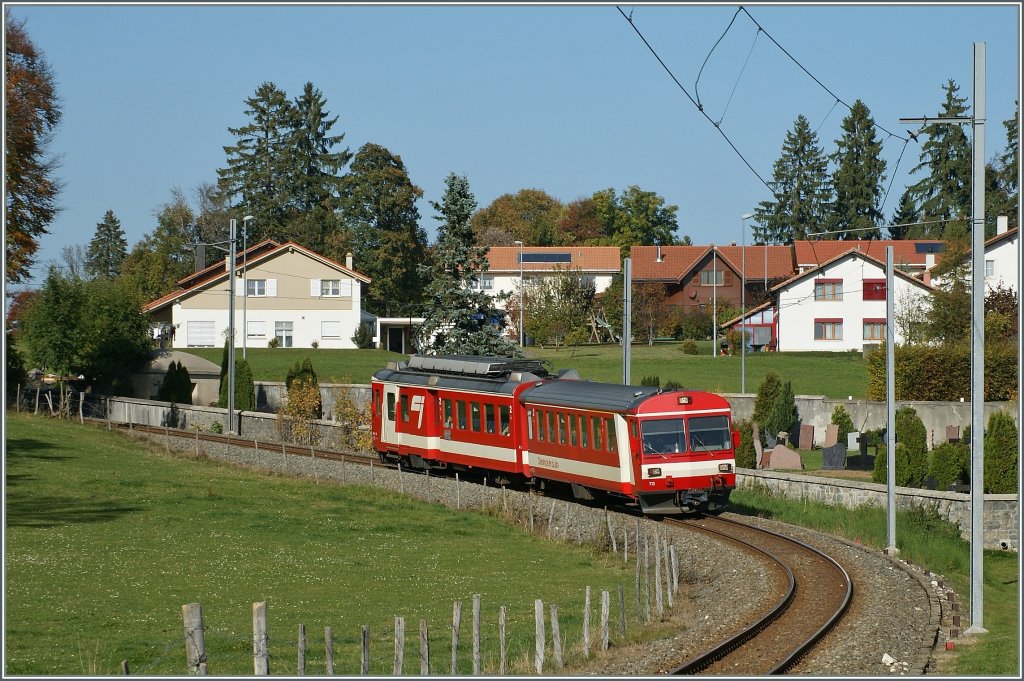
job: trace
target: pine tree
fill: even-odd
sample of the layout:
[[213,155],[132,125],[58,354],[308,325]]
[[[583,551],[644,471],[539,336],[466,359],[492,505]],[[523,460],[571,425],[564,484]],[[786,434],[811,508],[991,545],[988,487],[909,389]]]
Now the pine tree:
[[1019,112],[1019,100],[1013,117],[1003,122],[1007,136],[1007,143],[1002,153],[991,163],[986,165],[986,239],[996,234],[996,218],[1002,215],[1008,216],[1010,229],[1018,226],[1019,187],[1018,182],[1019,154],[1018,122]]
[[349,173],[342,178],[341,187],[342,220],[352,236],[353,253],[360,270],[371,278],[371,283],[365,293],[365,308],[383,317],[410,313],[421,300],[423,285],[418,266],[427,260],[427,239],[425,231],[418,224],[420,217],[416,204],[423,191],[411,182],[401,158],[380,145],[369,143],[360,148],[353,159]]
[[810,128],[807,120],[801,113],[796,120],[792,131],[787,133],[782,150],[782,155],[774,164],[772,187],[773,199],[761,202],[755,212],[753,231],[756,243],[792,244],[794,240],[802,240],[812,233],[823,231],[831,198],[831,191],[827,174],[827,159],[818,145],[817,136]]
[[831,157],[836,166],[832,179],[835,194],[830,231],[839,231],[829,237],[842,240],[857,239],[877,239],[880,235],[879,226],[884,218],[880,209],[886,163],[881,157],[882,144],[875,136],[875,125],[867,106],[858,99],[851,108],[849,115],[842,121],[843,136],[836,141],[837,150]]
[[909,189],[906,189],[902,195],[898,206],[891,220],[888,230],[890,239],[897,240],[907,239],[909,231],[912,227],[917,227],[916,223],[920,220],[920,213],[916,205]]
[[91,241],[87,252],[86,269],[91,276],[104,279],[111,279],[117,275],[127,254],[127,243],[119,222],[112,210],[108,210],[105,214],[102,222],[97,224],[95,235]]
[[[911,170],[911,175],[923,170],[929,174],[908,189],[922,215],[922,222],[943,221],[938,223],[921,225],[908,231],[908,238],[951,238],[957,231],[966,232],[972,210],[971,197],[972,161],[971,143],[961,125],[938,123],[927,126],[924,131],[928,138],[922,143],[920,163]],[[957,97],[959,87],[951,78],[944,87],[946,97],[938,118],[963,117],[968,113],[966,98]]]
[[521,355],[517,347],[501,335],[501,324],[495,326],[490,322],[494,318],[504,319],[504,313],[495,309],[490,296],[472,286],[487,269],[486,249],[473,244],[473,230],[469,220],[476,210],[476,202],[466,178],[450,173],[446,179],[444,194],[440,203],[431,201],[431,206],[439,213],[435,217],[441,224],[433,264],[420,265],[420,276],[426,280],[424,321],[418,331],[417,347],[422,354],[462,354],[516,357]]

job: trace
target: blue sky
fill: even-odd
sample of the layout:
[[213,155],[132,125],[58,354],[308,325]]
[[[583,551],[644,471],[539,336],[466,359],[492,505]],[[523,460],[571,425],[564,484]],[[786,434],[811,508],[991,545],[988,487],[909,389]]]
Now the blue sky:
[[[667,75],[614,5],[420,6],[175,5],[165,6],[6,4],[53,68],[65,114],[50,148],[62,156],[63,210],[42,240],[35,272],[41,276],[66,244],[87,244],[107,209],[119,216],[130,246],[155,227],[155,213],[177,186],[189,193],[199,183],[216,181],[216,168],[225,166],[224,146],[234,142],[226,128],[245,124],[244,100],[268,80],[294,98],[308,80],[321,90],[351,152],[372,141],[401,156],[413,182],[424,190],[420,223],[434,236],[434,212],[426,201],[439,199],[447,173],[465,174],[481,208],[502,194],[537,187],[566,202],[611,186],[619,192],[634,183],[678,206],[679,232],[698,244],[740,242],[739,217],[768,197],[768,190]],[[899,118],[938,114],[946,79],[954,79],[970,102],[973,84],[973,42],[987,43],[987,159],[1006,147],[1004,120],[1013,116],[1020,89],[1020,3],[933,5],[743,5],[775,40],[844,102],[865,101],[878,124],[905,137]],[[826,154],[832,151],[847,111],[740,13],[694,84],[705,58],[738,11],[739,4],[621,5],[690,94],[697,97],[761,177],[769,181],[785,136],[800,113],[807,116]],[[904,142],[880,132],[893,183],[883,211],[891,216],[905,187],[923,176],[907,174],[919,161],[920,146],[912,142],[893,173]]]

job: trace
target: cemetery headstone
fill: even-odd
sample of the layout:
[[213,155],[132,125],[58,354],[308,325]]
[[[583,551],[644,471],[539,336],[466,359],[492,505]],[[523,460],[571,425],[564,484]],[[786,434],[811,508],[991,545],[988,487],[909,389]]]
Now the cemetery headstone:
[[960,430],[959,426],[952,425],[950,426],[946,426],[946,441],[948,442],[955,443],[960,441]]
[[826,428],[823,447],[829,447],[835,445],[838,441],[838,425],[834,424],[829,424]]
[[846,463],[847,448],[844,443],[838,443],[823,449],[822,470],[842,470],[846,468],[845,461]]
[[784,445],[780,444],[772,449],[769,461],[767,467],[776,470],[780,469],[799,470],[803,470],[803,465],[799,453],[794,451]]
[[813,448],[813,443],[814,427],[809,424],[803,424],[800,426],[799,441],[798,445],[800,449],[809,450]]

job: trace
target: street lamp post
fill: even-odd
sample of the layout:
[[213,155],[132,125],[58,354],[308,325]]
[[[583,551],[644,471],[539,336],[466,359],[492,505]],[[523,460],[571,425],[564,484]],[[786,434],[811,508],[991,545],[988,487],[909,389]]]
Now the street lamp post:
[[236,252],[236,219],[230,219],[229,238],[229,265],[228,269],[229,287],[228,351],[228,386],[227,407],[228,433],[234,433],[235,361],[234,340],[235,326],[235,274]]
[[712,353],[713,357],[718,357],[717,338],[717,249],[712,243],[713,257],[713,268],[712,277],[713,299],[712,330]]
[[[971,477],[970,603],[970,627],[963,633],[968,634],[987,633],[983,621],[984,466],[984,285],[985,161],[985,118],[986,114],[985,79],[986,43],[976,41],[973,45],[974,68],[973,115],[969,117],[901,118],[900,123],[919,123],[925,126],[942,123],[971,125],[973,134],[972,147],[972,303],[971,326],[972,331],[971,372]],[[894,544],[894,528],[889,528],[890,535]]]
[[524,303],[523,256],[523,249],[524,243],[520,240],[516,240],[513,244],[518,245],[519,249],[518,257],[519,263],[519,344],[522,349],[525,345],[524,320],[524,311],[523,307]]
[[247,345],[247,299],[248,295],[247,284],[247,223],[255,218],[251,215],[247,215],[243,219],[243,297],[243,360],[247,357],[246,353]]
[[745,260],[745,246],[746,242],[745,235],[745,221],[753,217],[753,213],[741,214],[741,236],[742,240],[741,253],[741,280],[742,284],[741,293],[741,393],[746,394],[745,383],[745,348],[747,343],[746,338],[747,326],[745,304],[746,279]]

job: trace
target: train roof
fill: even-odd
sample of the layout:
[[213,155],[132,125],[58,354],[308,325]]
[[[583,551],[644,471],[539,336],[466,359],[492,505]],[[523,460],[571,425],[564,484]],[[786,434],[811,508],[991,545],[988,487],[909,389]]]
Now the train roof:
[[441,356],[430,356],[414,355],[407,361],[389,362],[387,368],[377,371],[373,376],[378,380],[396,382],[411,385],[419,385],[485,392],[505,393],[511,394],[521,383],[539,381],[551,377],[542,360],[536,360],[499,357],[457,355]]
[[633,386],[575,380],[557,380],[545,382],[521,392],[521,399],[526,403],[621,412],[633,410],[646,399],[663,391],[659,388],[648,386]]

